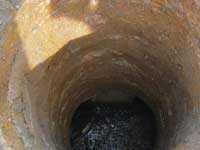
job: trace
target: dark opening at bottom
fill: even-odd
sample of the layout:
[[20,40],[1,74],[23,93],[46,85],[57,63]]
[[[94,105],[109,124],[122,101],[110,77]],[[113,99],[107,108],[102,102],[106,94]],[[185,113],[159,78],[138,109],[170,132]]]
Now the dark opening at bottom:
[[156,127],[155,118],[153,113],[147,105],[140,99],[136,97],[131,99],[130,102],[125,103],[121,104],[119,103],[115,104],[110,103],[108,104],[99,102],[95,102],[90,100],[80,105],[76,111],[72,119],[71,128],[71,144],[73,150],[153,150],[155,142],[156,136]]

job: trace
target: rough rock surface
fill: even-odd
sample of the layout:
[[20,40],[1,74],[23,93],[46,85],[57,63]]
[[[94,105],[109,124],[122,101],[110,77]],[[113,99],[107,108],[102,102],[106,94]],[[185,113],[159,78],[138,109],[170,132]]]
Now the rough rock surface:
[[22,1],[6,0],[0,0],[0,100],[0,148],[7,150],[57,150],[70,149],[69,136],[68,138],[70,119],[72,114],[83,100],[93,97],[105,87],[115,88],[122,87],[135,96],[144,97],[156,115],[159,128],[156,150],[200,150],[200,135],[199,131],[200,123],[200,52],[200,11],[199,0],[73,0],[26,0]]

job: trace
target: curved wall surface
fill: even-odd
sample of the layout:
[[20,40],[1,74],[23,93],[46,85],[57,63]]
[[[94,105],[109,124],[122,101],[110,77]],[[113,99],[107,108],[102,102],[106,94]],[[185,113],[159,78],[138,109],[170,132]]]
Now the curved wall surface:
[[10,1],[0,0],[0,6],[0,111],[0,149],[11,150],[56,150],[71,149],[70,141],[68,136],[71,119],[78,106],[85,101],[94,97],[103,88],[113,89],[121,87],[130,94],[144,98],[146,103],[152,110],[157,118],[158,134],[155,150],[200,150],[200,15],[200,0],[117,0],[38,0]]

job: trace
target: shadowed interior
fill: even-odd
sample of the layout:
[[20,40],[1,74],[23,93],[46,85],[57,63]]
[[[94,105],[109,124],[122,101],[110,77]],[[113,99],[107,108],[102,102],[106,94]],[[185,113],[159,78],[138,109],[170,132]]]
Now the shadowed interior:
[[[100,99],[90,100],[80,105],[74,114],[72,120],[70,128],[70,137],[72,148],[74,150],[100,150],[104,149],[109,150],[153,150],[154,145],[156,141],[156,125],[154,115],[152,111],[148,107],[142,100],[136,97],[134,98],[123,94],[118,91],[112,91],[112,95],[110,92],[105,93],[103,103]],[[110,99],[110,101],[107,100]]]
[[[41,98],[47,97],[48,99],[42,103],[36,99],[37,110],[36,114],[39,118],[38,124],[42,126],[43,133],[48,140],[52,140],[51,145],[53,142],[58,149],[66,149],[66,147],[70,147],[70,125],[73,114],[80,104],[89,99],[96,97],[101,100],[112,101],[111,99],[106,100],[104,95],[99,95],[103,97],[98,97],[98,92],[109,90],[116,88],[125,92],[142,98],[149,106],[155,114],[158,128],[158,139],[156,142],[157,146],[171,142],[169,137],[173,137],[176,130],[173,126],[183,119],[184,107],[184,101],[188,95],[186,89],[184,87],[184,82],[179,82],[182,78],[180,74],[182,70],[182,65],[172,66],[168,63],[164,63],[165,59],[161,59],[164,55],[156,56],[156,51],[152,55],[151,45],[147,49],[140,46],[138,39],[129,39],[124,34],[124,38],[116,39],[107,39],[100,41],[94,45],[93,41],[91,46],[87,46],[81,51],[75,54],[71,54],[70,60],[64,58],[69,55],[67,49],[73,45],[77,45],[81,46],[93,39],[93,35],[89,35],[88,37],[83,37],[68,44],[59,51],[60,52],[46,62],[46,63],[42,64],[31,73],[29,77],[31,81],[31,87],[37,84],[37,88],[30,90]],[[39,80],[35,80],[38,75],[39,73],[41,77]],[[45,71],[41,75],[41,69]],[[118,99],[121,101],[118,93]],[[48,89],[48,93],[44,92]]]
[[[185,44],[175,43],[181,48],[180,55],[174,54],[174,50],[171,54],[169,48],[165,43],[159,43],[149,42],[147,46],[141,43],[143,37],[136,32],[136,36],[130,38],[129,34],[121,33],[118,35],[115,30],[111,32],[106,30],[98,33],[83,37],[70,42],[62,48],[59,52],[44,63],[35,68],[29,75],[30,87],[32,95],[33,105],[37,106],[35,112],[37,124],[42,131],[38,135],[43,134],[47,142],[58,149],[66,149],[71,147],[70,142],[70,125],[73,114],[80,104],[86,100],[96,97],[99,91],[110,90],[117,87],[119,91],[124,90],[128,93],[142,98],[145,102],[153,111],[157,122],[158,132],[158,136],[155,147],[157,148],[174,142],[174,137],[179,131],[181,135],[185,133],[178,129],[180,123],[187,118],[189,114],[185,108],[189,95],[185,85],[189,82],[185,78],[183,71],[190,63],[192,57],[181,63],[176,62],[177,58],[184,59],[188,54],[185,48],[181,49]],[[82,50],[71,53],[69,51],[72,46],[74,50],[76,46],[81,47]],[[105,100],[105,96],[99,99]],[[39,99],[43,99],[42,104]]]

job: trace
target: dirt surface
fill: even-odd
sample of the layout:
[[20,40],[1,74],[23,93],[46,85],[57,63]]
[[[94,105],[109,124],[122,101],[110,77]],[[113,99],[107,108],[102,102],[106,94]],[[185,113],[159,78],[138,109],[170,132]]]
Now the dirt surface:
[[2,43],[1,35],[3,31],[3,30],[5,27],[7,23],[10,19],[12,15],[13,11],[17,11],[20,7],[20,2],[23,0],[0,0],[0,46]]
[[[12,125],[11,119],[9,115],[9,113],[6,99],[3,95],[8,96],[4,93],[7,88],[8,79],[5,79],[4,76],[6,74],[9,69],[8,64],[10,65],[10,62],[7,56],[8,51],[3,47],[3,43],[4,43],[6,39],[3,39],[3,34],[7,33],[6,32],[7,25],[8,25],[11,19],[15,14],[15,12],[17,12],[21,5],[22,0],[0,0],[0,66],[2,67],[0,67],[2,71],[0,77],[2,79],[4,78],[0,84],[1,88],[0,93],[1,97],[0,100],[1,109],[0,118],[0,150],[13,150],[13,149],[17,150],[21,150],[22,148],[19,140],[18,139],[13,141],[6,139],[9,137],[11,137],[13,139],[17,138],[16,135],[15,130]],[[7,74],[6,77],[8,78]],[[9,55],[12,56],[12,55],[13,54]],[[8,45],[9,46],[12,44]]]
[[[200,136],[199,132],[200,122],[200,83],[200,20],[199,16],[200,12],[199,0],[186,0],[182,1],[174,0],[86,0],[24,0],[20,8],[20,0],[0,0],[0,39],[2,44],[0,51],[0,149],[7,150],[63,150],[70,149],[68,134],[71,114],[82,101],[95,96],[100,90],[108,85],[113,88],[123,85],[137,96],[146,96],[147,103],[151,105],[158,119],[160,130],[155,150],[200,150]],[[103,116],[101,120],[96,120],[92,128],[92,133],[96,132],[98,127],[102,127],[99,122],[106,122]],[[108,119],[113,122],[120,119],[124,121],[123,115],[126,111],[122,110],[122,115]],[[102,105],[101,110],[106,109],[106,116],[116,111]],[[117,128],[126,133],[128,129],[123,129],[118,123]],[[105,137],[107,129],[112,130],[108,127],[100,137]]]

